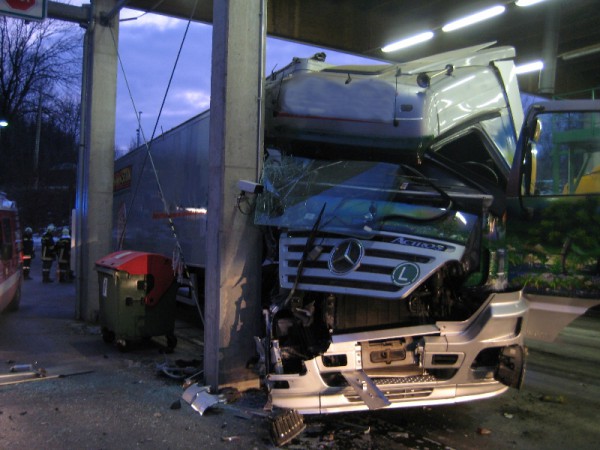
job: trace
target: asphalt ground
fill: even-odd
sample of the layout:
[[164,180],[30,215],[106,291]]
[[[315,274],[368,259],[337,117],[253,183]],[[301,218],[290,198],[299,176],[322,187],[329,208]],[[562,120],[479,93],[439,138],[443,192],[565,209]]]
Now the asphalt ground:
[[[170,378],[156,368],[166,363],[170,367],[180,365],[198,370],[198,360],[202,358],[201,329],[184,321],[176,320],[177,347],[169,354],[164,336],[133,344],[127,353],[120,351],[116,345],[103,342],[99,324],[88,324],[75,320],[76,299],[74,283],[42,283],[40,261],[34,261],[31,280],[24,282],[20,311],[0,315],[0,449],[128,449],[140,447],[162,449],[211,448],[270,448],[269,423],[262,417],[247,413],[248,409],[261,413],[266,397],[261,393],[248,393],[235,410],[220,403],[201,415],[180,398],[184,391],[181,381]],[[46,377],[32,378],[26,372],[11,372],[11,367],[28,365],[45,372]],[[197,315],[193,308],[184,305],[180,315]]]
[[[175,323],[178,344],[173,353],[166,353],[164,337],[160,337],[135,345],[127,352],[120,352],[116,345],[103,342],[99,326],[75,320],[75,289],[73,284],[42,284],[39,261],[34,261],[33,280],[24,283],[20,311],[0,315],[0,384],[15,380],[19,383],[0,385],[0,449],[205,449],[263,449],[276,448],[270,437],[270,420],[264,417],[265,394],[261,392],[225,392],[220,402],[209,408],[201,415],[182,400],[182,382],[166,376],[156,368],[165,363],[172,365],[178,361],[194,367],[202,357],[201,330],[192,322],[179,319],[196,314],[190,306],[178,306],[178,318]],[[497,398],[456,405],[323,416],[305,416],[306,430],[285,446],[296,449],[545,449],[597,449],[600,436],[597,415],[600,408],[600,319],[596,313],[577,320],[564,330],[554,344],[531,344],[525,386],[521,391],[512,390]],[[10,373],[11,366],[30,364],[45,370],[46,377],[25,379],[27,373]]]

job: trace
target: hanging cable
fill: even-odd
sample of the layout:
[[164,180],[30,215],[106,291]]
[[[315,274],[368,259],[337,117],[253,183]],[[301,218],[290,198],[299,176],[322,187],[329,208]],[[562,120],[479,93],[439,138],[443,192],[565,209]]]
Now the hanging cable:
[[[163,209],[168,220],[169,226],[176,243],[173,260],[174,262],[174,269],[178,274],[178,281],[181,281],[181,271],[183,271],[183,276],[188,279],[193,300],[196,305],[203,327],[205,326],[204,317],[199,302],[195,282],[186,263],[174,222],[170,213],[154,161],[151,154],[151,143],[155,136],[161,116],[174,76],[189,29],[193,17],[197,8],[198,0],[196,1],[185,30],[161,104],[153,130],[150,141],[147,140],[141,124],[135,103],[119,52],[117,43],[112,28],[109,27],[121,69],[132,105],[136,115],[139,129],[146,149],[146,153],[140,170],[140,174],[135,186],[129,207],[130,212],[138,192],[142,173],[147,160],[149,161],[157,184],[160,198],[163,204]],[[118,242],[122,243],[124,234],[126,229],[128,211],[126,211],[126,216],[122,234]]]

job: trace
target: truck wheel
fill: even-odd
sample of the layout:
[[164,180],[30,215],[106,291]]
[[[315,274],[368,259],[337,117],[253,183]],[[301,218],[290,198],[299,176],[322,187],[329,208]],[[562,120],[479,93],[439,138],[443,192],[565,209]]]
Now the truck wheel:
[[103,341],[108,344],[113,343],[115,339],[115,333],[105,328],[104,329],[103,327],[102,332]]
[[168,349],[172,350],[173,349],[176,347],[178,341],[177,340],[176,336],[173,334],[168,334],[167,336],[166,334],[167,345]]

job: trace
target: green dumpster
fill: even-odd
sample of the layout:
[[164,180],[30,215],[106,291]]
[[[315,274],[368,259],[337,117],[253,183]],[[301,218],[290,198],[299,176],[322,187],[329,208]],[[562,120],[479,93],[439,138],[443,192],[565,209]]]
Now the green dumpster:
[[108,343],[116,342],[119,350],[125,350],[130,342],[165,335],[168,349],[172,349],[178,344],[174,333],[175,311],[175,300],[177,287],[170,259],[158,254],[134,251],[119,251],[110,254],[95,262],[98,275],[99,291],[99,311],[103,340]]

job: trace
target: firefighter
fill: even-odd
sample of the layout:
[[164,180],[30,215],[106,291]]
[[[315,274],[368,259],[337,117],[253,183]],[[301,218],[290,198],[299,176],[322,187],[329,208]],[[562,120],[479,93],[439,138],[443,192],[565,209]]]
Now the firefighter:
[[32,229],[29,227],[25,228],[22,242],[23,244],[23,269],[24,279],[28,280],[32,279],[30,275],[31,260],[35,257],[33,237],[32,234]]
[[53,281],[50,277],[51,270],[53,262],[55,258],[55,250],[54,232],[55,228],[53,224],[50,224],[47,228],[41,239],[42,251],[41,260],[42,258],[42,273],[43,277],[42,281],[45,283],[49,283]]
[[71,248],[71,239],[69,230],[66,226],[62,230],[62,234],[56,245],[56,252],[58,260],[58,274],[59,282],[66,282],[71,281],[70,256]]

